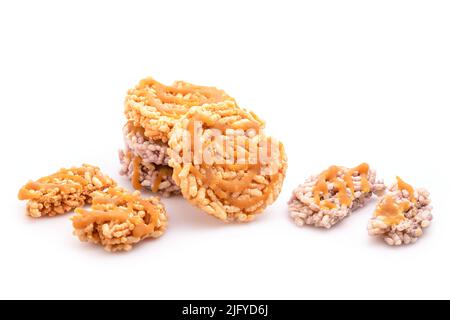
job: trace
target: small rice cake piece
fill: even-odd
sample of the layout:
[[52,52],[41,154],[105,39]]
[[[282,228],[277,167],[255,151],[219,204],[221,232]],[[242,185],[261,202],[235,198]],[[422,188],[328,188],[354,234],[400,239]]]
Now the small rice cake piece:
[[379,202],[373,216],[368,224],[368,231],[370,236],[381,236],[388,245],[395,246],[405,245],[415,243],[424,233],[424,229],[429,226],[433,218],[431,213],[432,209],[430,205],[431,201],[429,192],[424,189],[416,189],[404,182],[401,178],[397,177],[397,182],[389,188],[388,192]]
[[37,218],[45,216],[54,216],[63,214],[72,211],[76,208],[90,203],[92,199],[91,194],[96,191],[101,191],[116,185],[116,182],[109,177],[103,174],[98,167],[85,164],[80,167],[73,167],[69,169],[62,169],[56,173],[40,179],[36,181],[31,181],[21,188],[18,195],[19,200],[29,200],[27,204],[27,214],[33,218]]
[[332,166],[320,174],[310,177],[306,182],[295,189],[289,204],[290,215],[298,226],[311,225],[317,227],[329,229],[347,217],[354,211],[366,205],[373,193],[378,194],[382,194],[385,189],[384,182],[376,180],[376,173],[367,163],[363,163],[354,168],[347,168],[340,166]]
[[92,207],[88,209],[78,208],[75,211],[76,214],[72,218],[74,233],[82,242],[89,242],[101,245],[109,252],[124,251],[128,251],[132,249],[133,245],[147,238],[157,238],[163,235],[167,227],[167,216],[165,208],[158,197],[151,197],[147,199],[142,198],[139,190],[131,193],[122,188],[117,187],[109,189],[107,192],[96,192],[93,196]]

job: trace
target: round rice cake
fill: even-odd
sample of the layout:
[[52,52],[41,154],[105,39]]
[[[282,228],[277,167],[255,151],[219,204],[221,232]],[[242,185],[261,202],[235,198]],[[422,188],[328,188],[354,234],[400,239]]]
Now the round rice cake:
[[243,222],[253,220],[255,216],[276,200],[281,190],[287,167],[287,158],[282,144],[262,133],[264,123],[254,114],[238,107],[231,101],[214,104],[209,104],[192,108],[175,125],[169,141],[169,165],[174,168],[173,179],[180,186],[182,194],[188,201],[210,214],[224,221],[238,221]]
[[168,136],[176,121],[182,117],[191,107],[198,106],[209,103],[215,103],[234,99],[228,95],[222,90],[212,87],[194,85],[183,81],[176,81],[170,87],[158,82],[152,78],[147,78],[140,81],[137,86],[129,90],[125,102],[125,114],[128,120],[131,120],[135,125],[143,128],[146,136],[153,140],[160,140],[165,143],[168,141]]

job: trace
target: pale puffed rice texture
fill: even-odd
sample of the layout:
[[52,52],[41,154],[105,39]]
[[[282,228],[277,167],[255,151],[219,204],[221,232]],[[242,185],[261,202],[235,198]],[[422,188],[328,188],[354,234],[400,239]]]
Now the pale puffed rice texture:
[[387,193],[379,202],[376,210],[368,225],[368,229],[369,235],[382,237],[387,244],[391,246],[396,246],[412,244],[416,242],[424,233],[424,229],[428,228],[433,218],[430,195],[428,191],[424,189],[416,189],[404,182],[401,178],[397,177],[397,182],[390,187]]
[[298,226],[311,225],[317,227],[329,229],[347,217],[354,211],[366,205],[373,193],[380,195],[384,192],[385,188],[383,181],[376,181],[376,172],[370,168],[368,164],[364,163],[355,168],[348,168],[336,166],[332,166],[327,170],[318,175],[312,176],[301,185],[294,190],[292,197],[289,203],[290,216]]

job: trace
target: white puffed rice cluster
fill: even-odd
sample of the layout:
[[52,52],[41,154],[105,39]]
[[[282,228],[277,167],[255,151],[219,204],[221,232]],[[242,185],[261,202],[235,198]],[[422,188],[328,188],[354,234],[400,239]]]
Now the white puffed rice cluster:
[[91,202],[93,192],[105,190],[110,187],[115,186],[116,182],[101,172],[99,168],[85,164],[80,167],[75,167],[68,169],[62,169],[56,173],[38,180],[27,183],[19,192],[19,200],[29,200],[27,204],[27,214],[35,219],[44,216],[54,216],[63,214],[72,211],[76,208]]
[[151,197],[147,199],[142,199],[139,191],[130,193],[121,188],[112,188],[105,192],[97,192],[93,194],[93,204],[89,210],[85,210],[81,208],[76,209],[76,215],[72,217],[74,229],[74,234],[82,241],[102,245],[104,249],[110,252],[123,251],[128,251],[132,249],[134,245],[143,240],[149,238],[159,238],[166,230],[168,221],[165,209],[163,205],[158,197]]
[[159,140],[151,140],[146,137],[145,136],[142,131],[132,129],[133,127],[127,124],[123,129],[125,148],[126,149],[124,153],[131,152],[136,156],[140,157],[144,163],[152,163],[156,165],[168,165],[169,159],[168,152],[167,154],[168,145]]
[[[369,236],[381,236],[388,245],[395,246],[405,245],[414,243],[423,235],[424,231],[430,224],[433,218],[431,213],[432,209],[430,205],[431,201],[429,192],[424,189],[415,189],[413,196],[406,189],[400,189],[397,182],[389,188],[387,193],[380,201],[373,217],[369,222],[368,227]],[[398,223],[387,223],[386,218],[382,212],[384,204],[387,202],[390,196],[398,204],[403,204],[407,209],[403,212],[397,212],[401,216]]]
[[[142,132],[130,130],[128,125],[124,127],[125,149],[119,151],[119,157],[121,164],[120,174],[126,176],[132,180],[135,173],[135,168],[139,169],[138,178],[140,186],[153,192],[158,193],[165,197],[167,197],[180,194],[180,189],[175,183],[172,177],[173,170],[168,165],[169,158],[167,152],[168,146],[160,141],[155,142],[145,137]],[[138,166],[135,165],[136,157],[139,157]]]
[[[314,196],[314,189],[319,181],[321,175],[312,176],[301,185],[295,189],[289,203],[290,216],[298,226],[311,225],[317,227],[329,229],[333,226],[347,217],[353,212],[358,209],[365,206],[374,193],[378,195],[382,194],[386,188],[383,181],[376,179],[376,172],[373,170],[369,170],[366,177],[370,189],[364,192],[361,184],[362,178],[359,172],[352,172],[351,177],[354,188],[354,194],[348,184],[346,187],[347,196],[351,198],[351,204],[347,205],[340,203],[338,196],[338,191],[336,188],[335,181],[327,181],[328,194],[323,194],[321,200],[329,201],[335,206],[332,208],[325,208],[318,204]],[[345,184],[346,182],[343,175],[351,169],[341,167],[335,180]]]

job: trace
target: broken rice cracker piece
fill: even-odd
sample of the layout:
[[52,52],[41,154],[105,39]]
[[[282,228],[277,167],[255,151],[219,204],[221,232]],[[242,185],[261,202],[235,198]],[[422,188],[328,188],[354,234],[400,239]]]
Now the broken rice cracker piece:
[[364,163],[354,168],[348,168],[336,166],[332,166],[327,170],[318,175],[310,177],[306,182],[293,191],[293,195],[289,203],[289,208],[290,214],[294,221],[298,226],[309,225],[328,229],[336,224],[348,216],[354,211],[364,206],[371,197],[373,193],[380,195],[385,191],[385,184],[381,181],[376,181],[376,172],[370,169],[368,164]]
[[72,217],[73,226],[75,230],[74,233],[82,242],[89,242],[101,245],[108,251],[112,252],[119,251],[127,251],[131,250],[133,245],[147,238],[158,238],[165,232],[167,225],[167,217],[165,209],[163,205],[158,197],[151,197],[147,199],[142,199],[139,190],[131,193],[122,188],[116,187],[110,189],[106,192],[97,192],[93,194],[93,202],[91,207],[88,211],[82,208],[76,208],[76,215]]
[[75,167],[68,169],[62,169],[56,173],[40,179],[36,181],[31,181],[21,188],[18,196],[19,200],[29,200],[27,204],[27,214],[32,217],[36,218],[44,216],[54,216],[66,213],[86,204],[91,202],[91,194],[95,191],[104,190],[117,184],[109,177],[103,174],[98,167],[85,164],[80,167]]
[[390,187],[387,194],[381,199],[374,214],[373,218],[369,221],[368,228],[369,235],[376,236],[382,236],[385,242],[389,245],[399,246],[403,244],[411,244],[416,242],[423,234],[423,230],[429,226],[433,218],[431,213],[432,209],[430,205],[431,201],[429,196],[429,192],[424,189],[416,189],[404,182],[401,178],[397,177],[397,183]]

